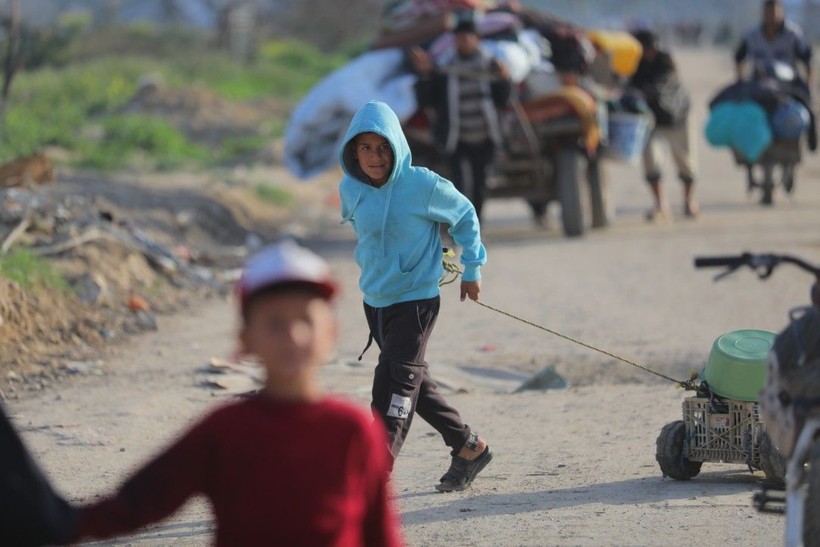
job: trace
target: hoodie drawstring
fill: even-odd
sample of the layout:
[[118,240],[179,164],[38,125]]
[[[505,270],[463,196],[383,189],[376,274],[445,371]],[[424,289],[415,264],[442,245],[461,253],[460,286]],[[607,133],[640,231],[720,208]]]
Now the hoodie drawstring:
[[381,231],[381,236],[382,256],[387,256],[385,236],[390,206],[394,184],[387,184],[386,188],[387,190],[387,194],[385,203],[384,207],[382,224]]
[[371,346],[374,339],[372,332],[368,332],[368,340],[364,348],[361,353],[358,357],[358,361],[362,361],[364,355]]
[[[383,323],[383,308],[375,308],[376,314],[376,320],[379,340],[384,340]],[[359,356],[358,361],[362,360],[363,356],[371,346],[374,339],[374,335],[371,329],[368,334],[368,340],[365,347]]]

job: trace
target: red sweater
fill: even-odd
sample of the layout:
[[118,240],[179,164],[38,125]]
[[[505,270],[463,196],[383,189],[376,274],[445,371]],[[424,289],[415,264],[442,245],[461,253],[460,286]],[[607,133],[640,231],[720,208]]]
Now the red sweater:
[[398,522],[387,485],[389,477],[385,433],[365,411],[330,397],[314,403],[283,403],[259,396],[215,410],[189,431],[181,439],[126,481],[115,495],[83,509],[76,538],[89,537],[103,538],[125,533],[173,514],[191,495],[204,494],[211,501],[217,523],[216,544],[224,546],[260,545],[319,546],[393,546],[402,544]]

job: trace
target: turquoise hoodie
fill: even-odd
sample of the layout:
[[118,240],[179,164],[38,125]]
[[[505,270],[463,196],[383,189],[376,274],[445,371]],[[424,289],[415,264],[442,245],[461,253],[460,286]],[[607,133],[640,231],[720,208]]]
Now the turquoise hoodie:
[[[439,281],[443,274],[442,253],[439,225],[446,224],[456,244],[462,248],[461,262],[464,266],[463,281],[480,280],[480,266],[486,262],[486,250],[481,242],[478,218],[471,202],[446,179],[427,169],[411,165],[411,153],[397,116],[386,104],[372,100],[357,111],[352,120],[339,153],[341,165],[345,175],[340,185],[342,223],[351,222],[358,240],[354,255],[361,270],[360,283],[365,303],[374,307],[384,307],[401,302],[436,297],[439,293]],[[371,184],[353,156],[354,136],[367,132],[377,133],[391,144],[394,154],[394,165],[388,181],[380,188]]]

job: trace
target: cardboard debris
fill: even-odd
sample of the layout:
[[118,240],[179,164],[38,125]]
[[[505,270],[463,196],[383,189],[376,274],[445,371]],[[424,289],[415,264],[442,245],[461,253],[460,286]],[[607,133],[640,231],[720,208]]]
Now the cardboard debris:
[[17,158],[0,166],[0,187],[30,186],[34,184],[41,184],[50,183],[55,181],[54,170],[53,164],[47,156],[42,152],[38,152],[31,155]]

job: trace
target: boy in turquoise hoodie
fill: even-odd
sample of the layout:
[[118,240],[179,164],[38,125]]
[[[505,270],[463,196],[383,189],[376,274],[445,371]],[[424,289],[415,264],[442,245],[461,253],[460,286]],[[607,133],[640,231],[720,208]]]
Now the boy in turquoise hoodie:
[[452,464],[435,488],[440,491],[454,491],[466,489],[492,458],[489,445],[461,420],[458,412],[445,401],[431,377],[424,359],[427,343],[439,311],[439,281],[443,275],[440,224],[447,225],[455,243],[462,248],[461,261],[464,267],[461,285],[461,299],[478,300],[480,289],[480,266],[486,262],[486,250],[481,242],[478,218],[472,204],[449,181],[427,169],[411,165],[411,152],[397,116],[386,104],[372,100],[361,108],[353,118],[340,151],[340,162],[345,175],[340,184],[342,223],[351,223],[358,240],[354,254],[361,271],[359,284],[364,296],[364,308],[370,331],[369,345],[374,339],[381,351],[375,371],[372,392],[372,409],[383,419],[389,435],[388,449],[393,460],[398,456],[416,412],[437,430],[451,449]]

